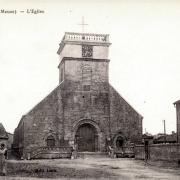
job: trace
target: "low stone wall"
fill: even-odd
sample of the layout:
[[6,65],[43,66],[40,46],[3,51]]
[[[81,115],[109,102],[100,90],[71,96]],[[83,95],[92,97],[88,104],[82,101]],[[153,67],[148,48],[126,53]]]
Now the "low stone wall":
[[117,158],[127,157],[131,158],[134,157],[134,146],[123,146],[123,147],[119,149],[115,149],[114,154],[115,154]]
[[67,158],[71,158],[72,152],[72,147],[41,147],[35,150],[30,153],[28,153],[27,158],[28,159],[50,159]]
[[[175,161],[180,161],[180,144],[152,144],[148,146],[149,158],[151,160],[158,160]],[[140,159],[144,160],[145,158],[145,149],[144,145],[136,145],[134,149],[135,155],[135,159]]]

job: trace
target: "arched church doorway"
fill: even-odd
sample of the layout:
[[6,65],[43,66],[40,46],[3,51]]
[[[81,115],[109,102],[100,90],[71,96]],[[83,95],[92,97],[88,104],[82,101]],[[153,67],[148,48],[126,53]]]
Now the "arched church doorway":
[[124,143],[124,140],[122,136],[118,136],[116,139],[116,143],[115,141],[116,145],[116,147],[119,149],[123,147]]
[[97,151],[98,147],[98,137],[97,132],[94,126],[88,123],[87,123],[80,125],[77,130],[75,137],[76,144],[77,146],[77,150],[81,152],[84,151],[94,152]]

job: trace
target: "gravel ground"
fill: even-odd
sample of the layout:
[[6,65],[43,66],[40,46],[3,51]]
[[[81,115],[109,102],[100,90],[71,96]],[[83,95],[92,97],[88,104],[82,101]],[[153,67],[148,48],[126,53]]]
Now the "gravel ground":
[[162,179],[173,180],[180,180],[180,168],[174,167],[169,168],[166,164],[158,163],[157,165],[152,163],[146,164],[142,161],[131,159],[121,159],[99,158],[89,158],[87,159],[76,159],[72,160],[68,159],[44,160],[19,161],[11,160],[7,161],[8,170],[8,174],[6,177],[0,176],[0,180],[36,180],[40,178],[44,180],[49,179],[106,179],[118,179],[127,180],[146,179],[158,180]]

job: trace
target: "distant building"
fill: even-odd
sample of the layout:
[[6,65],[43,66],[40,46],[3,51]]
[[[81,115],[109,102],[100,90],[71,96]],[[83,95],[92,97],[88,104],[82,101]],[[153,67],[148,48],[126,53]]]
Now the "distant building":
[[0,144],[4,144],[7,148],[8,144],[8,138],[9,140],[8,134],[5,129],[2,123],[0,123]]
[[180,143],[180,100],[179,100],[175,102],[174,103],[174,104],[176,108],[176,112],[177,122],[176,120],[177,126],[176,124],[177,128],[177,143]]
[[7,148],[10,149],[12,148],[13,140],[13,134],[8,132],[7,131],[8,139],[7,144]]
[[59,71],[59,86],[52,91],[49,95],[38,104],[29,112],[23,116],[14,132],[14,141],[13,146],[15,149],[19,149],[21,156],[25,157],[33,151],[35,153],[39,155],[42,151],[49,154],[58,149],[55,147],[70,146],[75,147],[77,151],[102,152],[106,151],[109,145],[119,148],[123,146],[127,143],[142,143],[142,117],[109,83],[109,62],[108,55],[110,43],[109,40],[109,35],[99,34],[65,33],[58,50],[59,60],[60,58]]
[[165,134],[167,135],[161,134],[154,136],[153,143],[156,144],[169,143],[167,144],[172,143],[176,143],[177,141],[177,134],[174,132],[171,133],[173,134]]

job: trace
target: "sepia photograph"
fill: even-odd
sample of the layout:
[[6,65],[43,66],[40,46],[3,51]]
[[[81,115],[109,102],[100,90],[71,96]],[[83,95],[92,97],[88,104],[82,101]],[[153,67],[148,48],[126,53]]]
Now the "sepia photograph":
[[0,0],[0,180],[76,179],[127,180],[149,179],[156,180],[164,179],[171,180],[180,180],[180,174],[180,27],[180,0],[174,0],[52,0]]

